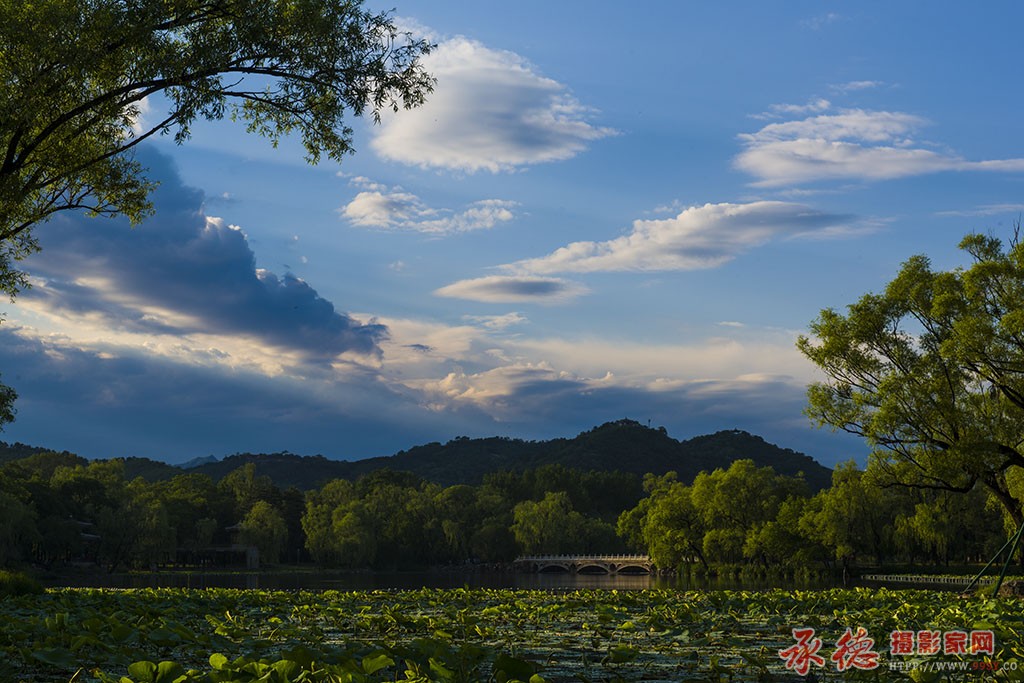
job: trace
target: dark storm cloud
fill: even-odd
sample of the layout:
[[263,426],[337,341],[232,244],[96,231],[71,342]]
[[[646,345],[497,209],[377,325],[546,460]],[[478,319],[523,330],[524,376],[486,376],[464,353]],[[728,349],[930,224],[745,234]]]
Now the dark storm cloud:
[[255,337],[267,344],[299,352],[311,360],[327,361],[343,353],[379,354],[378,342],[387,334],[384,326],[362,323],[339,311],[305,282],[289,274],[282,276],[256,268],[255,256],[243,232],[203,213],[203,193],[184,185],[168,158],[150,149],[139,154],[150,178],[161,182],[153,197],[155,215],[133,230],[125,220],[94,219],[79,215],[64,215],[37,230],[43,251],[24,264],[30,275],[45,280],[24,295],[58,311],[103,314],[113,329],[168,333],[200,332]]

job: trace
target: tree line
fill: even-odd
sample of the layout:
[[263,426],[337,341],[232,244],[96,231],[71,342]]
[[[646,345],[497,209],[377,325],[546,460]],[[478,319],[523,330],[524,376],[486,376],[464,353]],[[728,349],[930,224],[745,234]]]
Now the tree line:
[[778,475],[769,467],[756,467],[751,460],[737,460],[727,469],[703,472],[690,484],[678,481],[674,474],[644,477],[645,497],[619,517],[617,530],[633,549],[646,550],[659,567],[666,568],[693,562],[707,569],[715,565],[736,564],[796,570],[803,568],[838,569],[857,565],[916,564],[947,566],[988,560],[1002,545],[1013,522],[989,493],[978,487],[964,494],[934,489],[880,486],[878,472],[872,467],[862,471],[851,461],[834,469],[832,486],[812,495],[800,478]]
[[615,472],[579,472],[554,464],[523,472],[501,472],[488,475],[481,485],[439,486],[407,472],[379,470],[352,481],[337,478],[318,489],[279,488],[250,462],[217,481],[206,475],[186,472],[165,480],[127,479],[124,460],[84,461],[70,454],[45,452],[0,465],[0,566],[29,563],[50,567],[85,561],[111,569],[210,563],[212,549],[255,546],[264,562],[313,562],[326,567],[394,569],[477,562],[509,562],[522,552],[590,552],[625,549],[614,528],[619,511],[636,504],[642,494],[639,477]]
[[186,472],[164,481],[126,478],[123,460],[85,462],[69,454],[41,453],[0,466],[0,566],[33,564],[51,568],[84,561],[110,569],[205,565],[215,561],[211,549],[257,547],[264,563],[305,562],[325,567],[395,569],[474,563],[508,563],[520,554],[647,552],[661,569],[673,569],[689,563],[709,569],[725,564],[771,569],[834,568],[869,563],[959,564],[987,559],[1004,541],[1012,519],[981,486],[963,494],[931,489],[883,488],[871,467],[865,472],[848,462],[835,469],[832,487],[813,493],[800,476],[785,476],[745,459],[700,475],[688,483],[673,473],[640,477],[629,473],[575,470],[559,465],[488,474],[480,485],[441,486],[404,471],[378,470],[353,481],[338,478],[315,490],[281,489],[250,462],[217,481],[204,474]]

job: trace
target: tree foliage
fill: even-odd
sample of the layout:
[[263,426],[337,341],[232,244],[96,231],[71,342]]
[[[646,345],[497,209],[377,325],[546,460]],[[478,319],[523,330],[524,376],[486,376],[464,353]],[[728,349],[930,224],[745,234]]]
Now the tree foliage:
[[819,423],[865,437],[872,448],[872,466],[883,475],[883,483],[966,492],[981,483],[999,500],[1017,523],[1024,523],[1020,497],[1013,494],[1006,475],[1024,464],[1024,275],[1024,246],[1015,236],[1007,246],[993,236],[969,235],[959,245],[972,259],[969,267],[936,272],[925,255],[910,258],[881,294],[869,294],[849,306],[845,315],[826,308],[811,325],[812,336],[799,338],[798,348],[827,375],[826,381],[810,385],[808,414]]
[[617,531],[635,550],[645,550],[658,567],[673,568],[696,559],[707,567],[703,549],[706,530],[702,514],[694,505],[691,487],[679,482],[674,471],[660,477],[649,475],[645,479],[645,488],[649,494],[635,508],[623,512],[619,517]]
[[581,535],[583,523],[583,516],[573,509],[567,494],[550,492],[540,501],[527,500],[517,504],[513,512],[514,520],[511,529],[523,552],[528,555],[581,552]]
[[[3,428],[3,425],[13,421],[16,413],[14,406],[17,396],[17,392],[12,388],[0,383],[0,432]],[[0,263],[0,277],[2,277],[3,266]],[[2,283],[0,283],[0,287],[3,287]]]
[[705,570],[715,571],[723,565],[756,567],[757,572],[782,568],[798,572],[813,568],[846,567],[863,563],[926,562],[934,565],[987,560],[1004,541],[996,499],[980,485],[965,496],[931,488],[879,487],[874,470],[860,470],[853,461],[839,465],[833,473],[833,486],[810,496],[801,479],[777,475],[769,468],[756,468],[748,461],[737,461],[729,469],[700,474],[691,486],[679,481],[671,473],[662,477],[648,476],[644,485],[649,495],[619,517],[618,532],[634,550],[646,551],[660,568],[668,569],[699,562]]
[[828,549],[834,558],[846,566],[855,563],[858,557],[870,557],[881,563],[895,553],[893,542],[894,521],[912,513],[912,502],[898,492],[889,493],[875,484],[852,461],[838,465],[834,472],[832,488],[817,494],[806,506],[798,524],[801,534],[819,546]]
[[287,524],[279,511],[268,502],[261,500],[255,503],[239,525],[239,539],[242,543],[254,546],[259,549],[261,560],[272,563],[278,562],[283,551],[288,534]]
[[[352,131],[346,116],[370,113],[376,120],[383,109],[420,105],[433,83],[418,61],[430,46],[398,32],[389,15],[365,11],[358,0],[44,0],[27,3],[4,0],[0,5],[0,238],[6,258],[16,258],[35,247],[28,229],[58,211],[83,207],[100,214],[124,214],[136,220],[149,210],[146,197],[151,186],[128,151],[154,134],[171,133],[179,143],[189,138],[191,125],[198,119],[240,118],[250,131],[268,137],[273,144],[292,132],[300,137],[309,161],[317,162],[323,153],[338,161],[351,150]],[[152,120],[143,115],[148,99],[159,94],[167,108]]]
[[771,559],[778,559],[775,546],[763,529],[775,520],[783,503],[793,496],[806,496],[806,487],[802,479],[777,475],[771,467],[758,467],[750,460],[737,460],[727,469],[718,468],[711,472],[700,472],[690,486],[678,481],[674,473],[661,477],[648,476],[644,483],[650,495],[634,508],[623,513],[619,518],[618,532],[635,547],[645,547],[659,567],[671,568],[684,563],[698,561],[706,567],[712,562],[737,563],[752,559],[768,564]]

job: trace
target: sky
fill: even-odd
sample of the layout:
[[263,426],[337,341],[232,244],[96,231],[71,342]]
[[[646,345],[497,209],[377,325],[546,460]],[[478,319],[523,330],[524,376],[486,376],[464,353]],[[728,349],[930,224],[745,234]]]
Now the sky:
[[124,221],[63,214],[36,230],[43,250],[23,263],[34,286],[0,311],[0,379],[18,390],[17,417],[0,438],[97,457],[145,456],[175,463],[201,456],[284,451],[353,460],[462,436],[538,439],[571,436],[607,421],[630,417],[680,438],[739,428],[830,465],[868,453],[860,440],[816,427],[804,413],[807,383],[823,379],[794,345],[822,309],[843,307],[884,286],[909,256],[926,253],[938,269],[966,264],[956,245],[968,231],[1007,237],[1024,210],[1024,94],[1019,87],[1019,3],[650,2],[631,8],[605,1],[497,3],[407,0],[367,7],[390,10],[402,27],[437,44],[424,63],[438,81],[425,106],[372,121],[353,118],[355,155],[308,166],[296,140],[274,147],[230,121],[199,123],[183,146],[161,137],[137,153],[155,182],[155,216],[133,229]]

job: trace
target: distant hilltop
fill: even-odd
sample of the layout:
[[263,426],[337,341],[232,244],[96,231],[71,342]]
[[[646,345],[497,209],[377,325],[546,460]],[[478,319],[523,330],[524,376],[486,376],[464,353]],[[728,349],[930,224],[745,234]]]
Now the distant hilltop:
[[200,457],[196,457],[176,466],[185,470],[197,468],[201,466],[218,462],[219,460],[216,456],[210,455],[211,456]]
[[[681,481],[690,481],[700,472],[729,467],[737,459],[751,459],[759,467],[770,466],[778,473],[792,476],[801,472],[813,491],[831,485],[831,470],[804,454],[768,443],[763,438],[741,430],[728,430],[680,441],[669,436],[663,427],[653,428],[627,418],[603,424],[573,437],[534,442],[504,437],[470,438],[461,436],[444,443],[434,442],[403,450],[393,455],[354,461],[328,459],[320,455],[302,456],[289,453],[237,454],[220,459],[211,456],[196,458],[178,466],[144,458],[125,458],[127,477],[141,476],[149,480],[166,479],[185,472],[205,474],[216,480],[247,463],[254,463],[258,474],[269,476],[280,489],[294,486],[303,490],[318,488],[331,479],[354,479],[379,469],[407,471],[444,486],[480,483],[486,474],[499,471],[520,471],[553,464],[584,471],[619,471],[639,474],[677,472]],[[48,449],[0,442],[0,463],[35,455]]]

